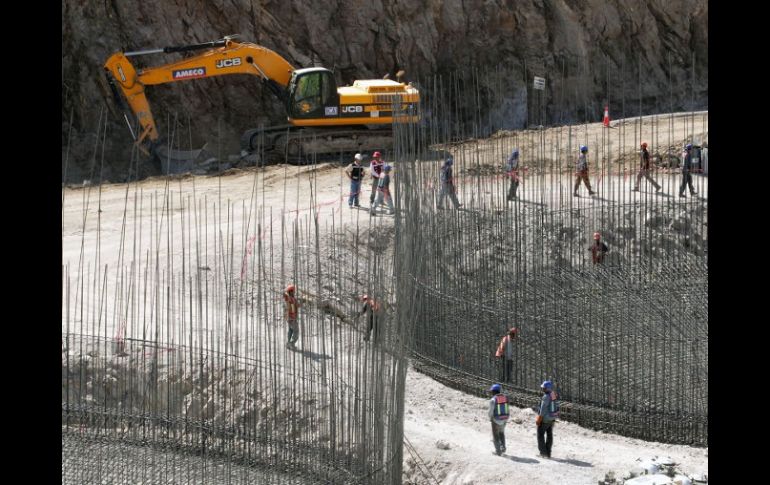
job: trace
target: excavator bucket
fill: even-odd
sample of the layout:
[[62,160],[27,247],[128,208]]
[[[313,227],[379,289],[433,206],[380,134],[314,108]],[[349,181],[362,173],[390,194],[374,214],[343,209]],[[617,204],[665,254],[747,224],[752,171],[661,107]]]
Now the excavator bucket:
[[163,174],[175,174],[205,170],[211,163],[213,158],[210,153],[206,151],[206,145],[200,149],[190,150],[178,150],[169,148],[166,144],[158,144],[153,149],[153,156],[157,161],[160,169]]

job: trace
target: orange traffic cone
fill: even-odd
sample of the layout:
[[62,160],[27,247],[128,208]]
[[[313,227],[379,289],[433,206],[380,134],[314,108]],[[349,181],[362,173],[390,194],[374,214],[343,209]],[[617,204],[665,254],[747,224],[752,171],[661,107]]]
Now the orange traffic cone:
[[603,124],[605,127],[609,127],[610,125],[610,119],[608,110],[608,106],[605,106],[604,111]]

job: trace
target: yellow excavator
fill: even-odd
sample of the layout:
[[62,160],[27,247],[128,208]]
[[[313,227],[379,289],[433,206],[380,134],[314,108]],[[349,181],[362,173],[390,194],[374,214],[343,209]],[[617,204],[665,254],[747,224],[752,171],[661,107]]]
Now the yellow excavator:
[[[412,85],[387,79],[355,80],[351,86],[337,87],[333,71],[322,67],[296,69],[285,59],[274,51],[252,43],[236,41],[234,36],[199,44],[128,52],[118,52],[109,57],[104,66],[108,82],[119,104],[133,113],[140,128],[135,134],[127,115],[123,113],[137,146],[148,155],[158,148],[160,136],[145,93],[145,86],[234,74],[256,75],[285,104],[289,124],[262,129],[250,129],[241,136],[242,155],[261,149],[271,161],[287,160],[295,163],[308,154],[318,155],[388,148],[392,145],[391,127],[393,122],[413,123],[419,121],[419,90]],[[144,55],[196,51],[204,52],[172,63],[141,69],[135,67],[129,59]]]

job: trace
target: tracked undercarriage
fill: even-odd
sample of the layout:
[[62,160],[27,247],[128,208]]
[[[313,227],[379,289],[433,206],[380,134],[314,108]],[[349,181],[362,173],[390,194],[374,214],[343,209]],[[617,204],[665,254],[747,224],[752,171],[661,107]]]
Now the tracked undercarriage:
[[347,158],[358,152],[384,151],[392,148],[393,140],[390,126],[369,129],[363,126],[353,126],[333,128],[304,128],[287,125],[260,129],[247,130],[241,137],[242,153],[259,153],[266,164],[282,163],[299,164],[313,163],[320,160]]

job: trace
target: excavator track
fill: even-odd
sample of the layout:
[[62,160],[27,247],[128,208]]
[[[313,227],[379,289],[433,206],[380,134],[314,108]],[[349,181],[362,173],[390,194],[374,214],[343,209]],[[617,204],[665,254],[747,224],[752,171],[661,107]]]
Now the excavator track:
[[301,165],[339,159],[348,160],[355,152],[383,151],[390,150],[393,145],[392,131],[389,125],[383,128],[370,129],[363,126],[348,126],[329,128],[317,128],[297,127],[290,125],[284,125],[267,128],[247,130],[241,137],[241,150],[250,153],[254,152],[263,153],[267,164],[281,163],[285,162],[294,165]]

